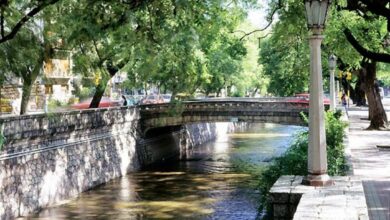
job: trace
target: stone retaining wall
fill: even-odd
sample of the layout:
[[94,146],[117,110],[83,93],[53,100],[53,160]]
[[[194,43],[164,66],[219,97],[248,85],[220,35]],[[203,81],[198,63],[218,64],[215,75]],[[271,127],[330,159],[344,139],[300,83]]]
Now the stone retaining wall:
[[183,128],[180,138],[180,140],[178,140],[180,144],[180,160],[184,160],[189,157],[192,153],[195,147],[202,144],[210,141],[215,139],[217,136],[217,127],[215,123],[204,123],[202,124],[193,124],[185,125]]
[[12,219],[18,216],[23,216],[37,211],[41,208],[76,196],[80,193],[146,165],[179,153],[183,146],[190,147],[210,140],[215,138],[215,125],[208,124],[183,126],[183,131],[173,135],[175,140],[178,144],[161,151],[151,145],[141,143],[139,124],[140,114],[137,108],[124,108],[101,109],[58,113],[48,115],[42,114],[8,118],[0,120],[6,141],[0,152],[0,219]]
[[288,220],[292,219],[296,220],[329,219],[340,219],[367,220],[368,216],[362,181],[358,178],[350,176],[332,176],[331,178],[334,183],[330,186],[320,187],[306,186],[301,184],[303,176],[281,176],[273,186],[270,191],[270,200],[272,207],[272,217],[276,220]]
[[81,192],[120,176],[139,167],[139,156],[136,149],[137,129],[139,117],[138,109],[117,108],[109,110],[105,109],[69,112],[46,115],[45,114],[6,118],[1,120],[6,141],[0,155],[0,219],[11,219],[17,216],[22,216],[46,206],[74,196]]

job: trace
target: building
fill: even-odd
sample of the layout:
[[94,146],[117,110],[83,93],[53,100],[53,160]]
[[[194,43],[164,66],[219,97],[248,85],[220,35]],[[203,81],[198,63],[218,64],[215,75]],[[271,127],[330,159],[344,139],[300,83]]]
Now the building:
[[73,97],[72,93],[73,89],[72,82],[73,78],[72,69],[72,65],[71,52],[67,51],[57,51],[55,57],[44,62],[44,72],[41,83],[44,87],[44,94],[51,100],[55,100],[64,103],[68,103],[69,99]]

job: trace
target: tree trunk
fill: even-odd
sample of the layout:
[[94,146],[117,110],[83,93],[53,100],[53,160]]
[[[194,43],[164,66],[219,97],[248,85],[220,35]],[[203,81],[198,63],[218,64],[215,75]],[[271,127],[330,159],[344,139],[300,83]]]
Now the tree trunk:
[[254,91],[252,93],[251,97],[255,97],[257,92],[259,88],[257,86]]
[[110,59],[107,63],[107,64],[105,67],[105,71],[102,71],[108,74],[103,74],[102,79],[98,85],[96,86],[96,90],[92,100],[90,104],[89,108],[98,108],[101,100],[103,96],[106,89],[108,83],[116,74],[122,68],[124,64],[122,63],[115,66],[116,65],[113,65],[111,60]]
[[172,90],[171,99],[170,100],[171,104],[173,101],[174,103],[177,95],[177,91],[176,90]]
[[360,72],[359,70],[359,74],[358,79],[355,86],[355,93],[356,105],[359,106],[366,106],[365,89],[365,84],[364,75],[363,77],[361,73],[360,75],[361,70]]
[[25,114],[27,110],[27,106],[30,98],[32,86],[35,82],[40,72],[43,65],[44,54],[41,54],[41,55],[32,71],[28,72],[22,73],[23,82],[22,93],[22,98],[21,102],[20,115],[24,115]]
[[[348,81],[346,78],[347,77],[343,77],[341,81],[342,86],[345,94],[347,95],[349,94],[349,98],[353,101],[354,105],[356,102],[356,98],[355,91],[352,86]],[[348,92],[349,90],[349,93]]]
[[20,110],[20,115],[22,115],[26,114],[27,110],[27,106],[30,98],[32,86],[32,81],[28,80],[23,80],[22,95],[21,105]]
[[232,85],[228,86],[227,87],[227,96],[230,97],[232,96],[232,90],[231,92],[232,88]]
[[109,80],[103,80],[96,86],[96,90],[93,97],[91,102],[89,108],[98,108],[101,100],[103,96]]
[[378,86],[376,83],[376,62],[363,62],[361,72],[365,78],[365,90],[367,97],[369,108],[369,113],[370,125],[367,129],[377,130],[382,128],[386,128],[388,124],[387,116],[382,104]]

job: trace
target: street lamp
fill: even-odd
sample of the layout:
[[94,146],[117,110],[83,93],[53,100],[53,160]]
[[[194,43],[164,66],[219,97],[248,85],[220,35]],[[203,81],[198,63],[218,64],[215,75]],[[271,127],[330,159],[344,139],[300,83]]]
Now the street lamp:
[[308,28],[312,33],[309,38],[310,48],[310,91],[309,114],[309,135],[308,158],[308,175],[304,178],[302,183],[306,185],[317,186],[322,186],[329,185],[332,183],[327,173],[327,164],[326,141],[324,115],[323,90],[321,59],[321,43],[324,37],[321,34],[322,30],[324,29],[328,8],[332,0],[305,0]]
[[334,73],[336,68],[336,64],[337,58],[334,54],[330,55],[328,62],[329,66],[330,76],[330,98],[331,96],[330,110],[333,111],[335,110],[336,102],[335,84],[335,78]]

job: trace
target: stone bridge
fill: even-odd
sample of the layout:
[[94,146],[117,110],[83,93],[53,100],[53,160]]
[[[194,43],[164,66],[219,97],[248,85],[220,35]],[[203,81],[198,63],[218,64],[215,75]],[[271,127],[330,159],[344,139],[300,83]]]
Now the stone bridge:
[[304,122],[300,115],[301,112],[308,113],[308,104],[289,102],[284,99],[249,99],[243,100],[238,99],[234,100],[222,100],[186,102],[174,104],[166,104],[140,105],[141,125],[143,130],[146,131],[153,128],[173,126],[192,123],[215,122],[261,122],[285,124],[296,125],[304,125]]

